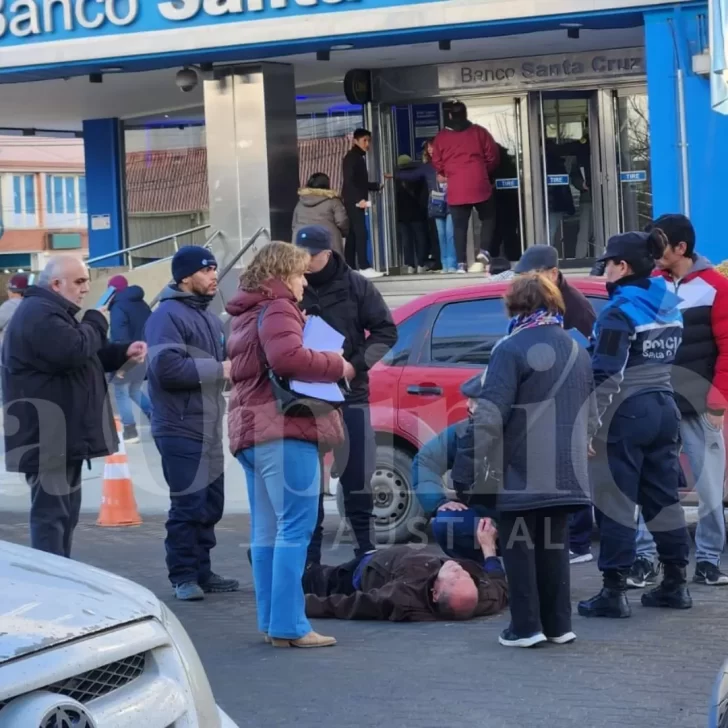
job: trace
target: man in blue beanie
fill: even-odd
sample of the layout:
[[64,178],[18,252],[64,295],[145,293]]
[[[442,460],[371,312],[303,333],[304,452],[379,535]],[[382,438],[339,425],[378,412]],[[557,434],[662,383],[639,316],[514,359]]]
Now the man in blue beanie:
[[149,348],[149,393],[152,403],[152,434],[161,456],[164,475],[170,489],[171,504],[166,525],[167,537],[165,542],[169,577],[178,599],[192,602],[203,599],[205,593],[237,591],[239,582],[216,575],[211,569],[210,552],[216,544],[214,528],[222,516],[224,505],[224,459],[222,441],[222,420],[225,408],[223,393],[225,382],[230,376],[230,362],[226,357],[222,322],[207,310],[217,291],[217,262],[209,249],[188,245],[178,250],[172,261],[173,282],[163,293],[159,305],[146,324],[146,338]]

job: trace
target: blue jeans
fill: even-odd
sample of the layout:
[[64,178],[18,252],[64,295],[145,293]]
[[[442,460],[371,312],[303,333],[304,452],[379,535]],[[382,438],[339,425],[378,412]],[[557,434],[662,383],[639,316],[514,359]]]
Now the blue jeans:
[[442,269],[445,270],[455,270],[457,266],[454,239],[454,231],[452,217],[449,213],[446,218],[435,218],[438,235]]
[[318,447],[311,443],[290,439],[283,439],[268,442],[248,448],[238,453],[237,457],[245,472],[251,512],[251,555],[259,630],[275,638],[298,639],[312,630],[305,613],[305,601],[302,580],[305,568],[307,549],[316,523],[320,488],[320,470]]
[[[683,416],[680,425],[680,433],[683,451],[687,457],[695,482],[695,486],[699,499],[699,517],[696,533],[696,561],[707,561],[718,566],[726,541],[725,520],[723,510],[723,486],[725,474],[726,458],[725,444],[723,434],[711,426],[704,415]],[[640,515],[636,543],[636,556],[654,561],[657,551],[654,539],[646,526],[642,515]]]
[[473,560],[479,563],[483,561],[483,554],[476,537],[476,530],[481,517],[494,517],[495,514],[488,509],[478,505],[474,505],[466,510],[454,511],[438,511],[432,519],[431,524],[434,538],[442,550],[450,557]]
[[151,417],[151,405],[150,401],[142,389],[143,380],[132,382],[128,382],[123,379],[115,378],[113,384],[116,400],[118,412],[124,427],[137,425],[132,408],[132,401],[136,403],[148,419]]

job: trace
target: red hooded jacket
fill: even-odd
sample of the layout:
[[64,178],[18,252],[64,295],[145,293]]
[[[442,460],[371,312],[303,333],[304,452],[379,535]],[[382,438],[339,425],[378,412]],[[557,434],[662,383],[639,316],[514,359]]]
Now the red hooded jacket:
[[[235,454],[251,446],[273,440],[288,438],[318,443],[326,450],[343,441],[344,435],[341,414],[335,410],[318,417],[287,417],[280,413],[267,374],[266,362],[281,377],[313,382],[338,382],[343,376],[343,360],[337,354],[310,350],[303,346],[304,318],[291,291],[281,281],[271,280],[256,291],[239,291],[226,306],[227,312],[233,317],[231,334],[228,344],[228,355],[232,362],[231,377],[233,388],[229,403],[228,424],[231,453]],[[265,311],[258,326],[259,315],[265,306]]]
[[491,134],[484,128],[476,124],[470,124],[462,130],[445,129],[439,132],[433,143],[432,162],[438,174],[447,178],[447,200],[450,205],[476,204],[490,199],[493,191],[490,177],[499,165],[500,153],[497,145]]

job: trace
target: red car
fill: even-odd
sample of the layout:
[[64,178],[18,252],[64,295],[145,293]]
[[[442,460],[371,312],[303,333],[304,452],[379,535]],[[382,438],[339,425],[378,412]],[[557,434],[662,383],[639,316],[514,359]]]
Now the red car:
[[[411,486],[412,461],[419,447],[440,431],[466,417],[466,403],[460,392],[460,384],[487,367],[492,346],[506,333],[508,320],[503,301],[508,282],[484,282],[478,285],[435,292],[419,298],[395,310],[393,314],[399,335],[398,343],[371,372],[371,400],[372,420],[377,439],[377,468],[372,480],[377,540],[382,543],[397,543],[409,540],[413,534],[413,526],[423,514]],[[598,314],[608,299],[604,281],[592,278],[583,279],[569,278],[569,282],[585,294]],[[339,512],[343,514],[343,500],[339,488]]]

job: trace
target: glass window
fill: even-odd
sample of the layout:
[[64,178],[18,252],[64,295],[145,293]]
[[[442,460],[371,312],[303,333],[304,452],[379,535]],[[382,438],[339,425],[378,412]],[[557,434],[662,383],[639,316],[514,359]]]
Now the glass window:
[[14,214],[22,214],[23,210],[22,197],[22,189],[21,184],[22,178],[19,176],[13,176],[13,188],[14,210]]
[[493,346],[501,338],[507,333],[508,320],[502,299],[494,298],[459,302],[444,306],[435,323],[432,334],[431,349],[431,362],[456,366],[460,365],[472,367],[487,366]]
[[65,212],[64,205],[64,178],[55,176],[53,178],[53,199],[54,213],[59,214]]
[[81,213],[87,213],[86,181],[85,176],[78,177],[79,191],[79,209]]
[[389,366],[403,366],[407,364],[414,344],[430,309],[429,307],[419,311],[399,324],[397,328],[398,334],[398,339],[395,345],[385,356],[382,361]]
[[52,188],[52,175],[45,175],[45,182],[46,204],[48,214],[49,213],[54,213],[55,211],[53,203]]
[[77,209],[76,204],[76,178],[72,177],[67,177],[65,180],[66,212],[71,213],[75,213]]
[[28,214],[35,214],[36,210],[35,193],[35,175],[25,175],[24,185],[25,189],[25,212]]

